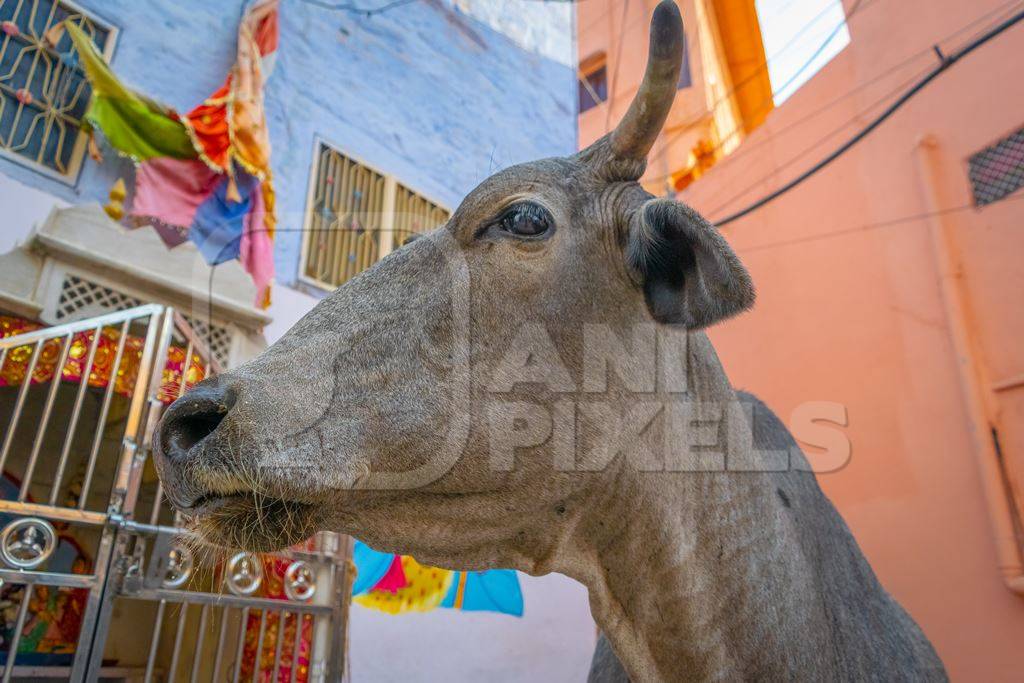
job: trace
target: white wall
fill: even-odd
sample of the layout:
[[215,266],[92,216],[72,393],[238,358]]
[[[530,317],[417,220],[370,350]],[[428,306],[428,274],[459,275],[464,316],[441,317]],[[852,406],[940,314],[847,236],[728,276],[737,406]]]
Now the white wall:
[[432,612],[392,615],[354,605],[351,611],[349,656],[351,679],[354,683],[409,683],[420,681],[503,683],[578,683],[585,681],[596,640],[596,631],[588,608],[585,588],[573,580],[554,574],[537,578],[520,574],[524,595],[524,616],[520,618],[505,615],[437,609]]
[[25,241],[34,226],[43,222],[54,207],[65,208],[67,203],[43,191],[29,187],[0,172],[0,254],[6,253]]

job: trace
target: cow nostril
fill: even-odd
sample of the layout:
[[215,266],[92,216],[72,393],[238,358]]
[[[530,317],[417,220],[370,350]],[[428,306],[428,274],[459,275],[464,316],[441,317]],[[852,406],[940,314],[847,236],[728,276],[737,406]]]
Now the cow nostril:
[[210,384],[199,384],[173,404],[169,409],[160,428],[159,439],[163,455],[170,460],[184,461],[192,449],[215,431],[232,407],[234,402],[233,392],[221,390],[216,381],[212,380]]
[[223,419],[225,413],[200,413],[180,417],[172,424],[170,437],[175,451],[186,452],[213,432]]

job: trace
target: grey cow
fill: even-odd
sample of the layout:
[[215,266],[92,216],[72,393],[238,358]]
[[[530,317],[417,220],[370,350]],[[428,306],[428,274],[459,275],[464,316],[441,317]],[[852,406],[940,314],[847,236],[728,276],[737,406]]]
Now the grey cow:
[[944,680],[943,665],[915,623],[881,586],[785,428],[760,403],[735,393],[702,329],[752,306],[755,297],[748,273],[716,229],[686,205],[648,195],[637,182],[674,99],[684,41],[678,8],[666,0],[654,11],[648,67],[635,101],[616,130],[573,157],[547,159],[504,169],[473,190],[445,226],[403,247],[331,294],[267,351],[247,364],[198,385],[166,411],[156,439],[156,463],[169,498],[213,544],[259,550],[286,547],[323,528],[352,534],[381,550],[411,554],[424,563],[464,570],[510,567],[535,575],[558,571],[586,585],[593,614],[604,635],[592,675],[597,680],[669,681],[690,680]]

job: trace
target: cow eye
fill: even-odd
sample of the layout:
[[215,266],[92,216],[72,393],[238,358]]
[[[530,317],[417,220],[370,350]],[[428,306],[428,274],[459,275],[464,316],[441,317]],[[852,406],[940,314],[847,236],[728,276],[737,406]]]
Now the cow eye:
[[499,221],[501,229],[511,234],[524,237],[536,237],[548,232],[553,224],[553,220],[546,208],[534,203],[522,203],[512,207],[503,215]]

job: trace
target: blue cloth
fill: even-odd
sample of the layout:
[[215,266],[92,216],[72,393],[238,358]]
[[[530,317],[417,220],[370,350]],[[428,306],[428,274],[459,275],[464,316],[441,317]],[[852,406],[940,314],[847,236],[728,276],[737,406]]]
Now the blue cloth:
[[[467,574],[461,609],[465,611],[487,611],[519,616],[523,615],[523,598],[517,574],[514,570],[498,569],[483,571],[472,571]],[[451,589],[447,593],[440,606],[453,608],[462,572],[456,572]]]
[[392,563],[394,555],[377,551],[356,539],[353,551],[353,559],[357,572],[352,591],[353,596],[368,592],[385,575]]
[[[465,611],[488,611],[518,616],[522,616],[524,609],[523,598],[517,573],[513,570],[498,569],[479,572],[468,572],[461,609]],[[387,572],[396,555],[377,551],[356,539],[353,551],[353,560],[357,571],[351,595],[359,595],[369,592]],[[453,609],[462,572],[454,572],[452,585],[439,606]]]
[[253,204],[252,193],[259,190],[259,182],[255,177],[240,171],[236,171],[236,182],[242,201],[234,202],[227,198],[229,180],[226,176],[217,186],[214,191],[197,209],[189,234],[189,239],[195,244],[207,263],[212,266],[231,260],[239,258],[242,234],[244,230],[246,218]]

